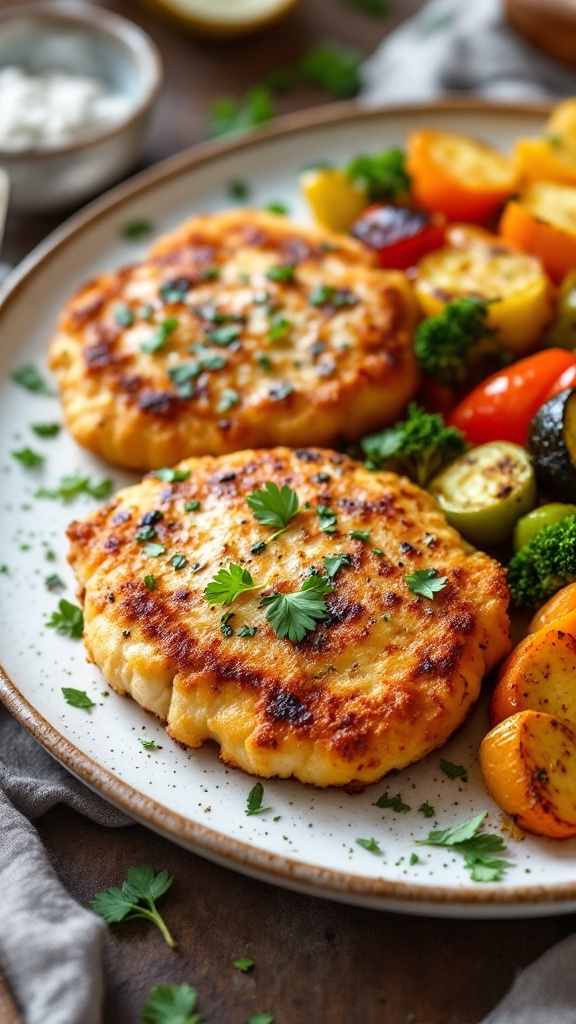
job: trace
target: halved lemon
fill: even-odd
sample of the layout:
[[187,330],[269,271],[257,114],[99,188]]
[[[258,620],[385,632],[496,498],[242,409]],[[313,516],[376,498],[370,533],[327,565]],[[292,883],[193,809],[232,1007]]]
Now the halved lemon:
[[282,17],[298,4],[301,0],[143,0],[144,4],[160,15],[177,22],[181,25],[198,34],[213,37],[227,37],[246,34],[269,25]]

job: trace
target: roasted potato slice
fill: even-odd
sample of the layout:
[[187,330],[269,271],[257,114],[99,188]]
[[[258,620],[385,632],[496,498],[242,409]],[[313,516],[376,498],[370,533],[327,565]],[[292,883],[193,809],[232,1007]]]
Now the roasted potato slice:
[[576,612],[576,583],[572,583],[558,591],[542,606],[532,619],[529,626],[529,632],[532,633],[556,622],[557,619],[562,618],[572,612]]
[[517,199],[508,203],[501,220],[499,229],[501,236],[539,259],[554,282],[560,283],[568,272],[576,267],[576,187],[547,181],[540,181],[528,186]]
[[492,727],[518,712],[530,709],[556,715],[576,723],[576,611],[555,622],[553,627],[545,627],[527,636],[514,650],[502,667],[491,701],[490,718]]
[[495,802],[523,828],[535,834],[552,838],[567,838],[576,836],[576,733],[570,723],[554,716],[531,710],[526,710],[505,719],[484,738],[480,748],[480,761],[486,785]]

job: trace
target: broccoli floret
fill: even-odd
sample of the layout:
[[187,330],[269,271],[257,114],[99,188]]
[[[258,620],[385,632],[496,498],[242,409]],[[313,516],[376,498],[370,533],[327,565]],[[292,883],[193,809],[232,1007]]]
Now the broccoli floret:
[[406,170],[405,155],[401,148],[392,148],[380,153],[357,155],[346,167],[347,174],[353,181],[366,190],[371,202],[387,199],[393,199],[409,194],[411,186],[411,180]]
[[487,325],[488,308],[485,302],[477,298],[463,297],[447,304],[441,313],[420,323],[415,333],[415,353],[421,369],[431,377],[452,388],[462,385],[468,378],[475,363],[481,355],[485,355],[489,347],[484,343],[494,335],[494,331]]
[[559,589],[576,581],[576,513],[540,530],[529,543],[519,550],[512,558],[508,566],[508,581],[513,603],[517,606],[536,607],[541,605]]
[[361,447],[367,458],[366,466],[372,469],[387,469],[407,475],[422,487],[447,463],[452,461],[465,451],[467,446],[464,435],[455,427],[447,427],[441,415],[428,412],[412,401],[408,407],[406,420],[361,440]]

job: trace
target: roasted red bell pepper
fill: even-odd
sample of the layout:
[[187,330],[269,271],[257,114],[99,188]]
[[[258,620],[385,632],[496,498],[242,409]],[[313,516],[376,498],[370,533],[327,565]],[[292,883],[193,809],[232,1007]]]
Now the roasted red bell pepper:
[[352,234],[376,251],[381,266],[390,269],[407,269],[415,264],[426,254],[444,245],[446,220],[442,214],[429,214],[421,210],[385,204],[376,204],[365,211],[353,227]]

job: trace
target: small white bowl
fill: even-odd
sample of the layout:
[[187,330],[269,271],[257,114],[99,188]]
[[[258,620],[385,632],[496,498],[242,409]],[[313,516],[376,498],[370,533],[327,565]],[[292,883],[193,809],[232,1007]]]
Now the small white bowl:
[[48,149],[9,150],[0,148],[0,164],[8,173],[11,185],[11,206],[23,213],[42,212],[80,204],[116,181],[129,170],[137,158],[150,113],[161,83],[162,63],[158,50],[146,34],[129,21],[104,10],[68,0],[45,0],[0,10],[0,66],[16,65],[33,74],[56,69],[69,73],[99,78],[129,100],[128,114],[117,126],[97,131],[79,141]]

